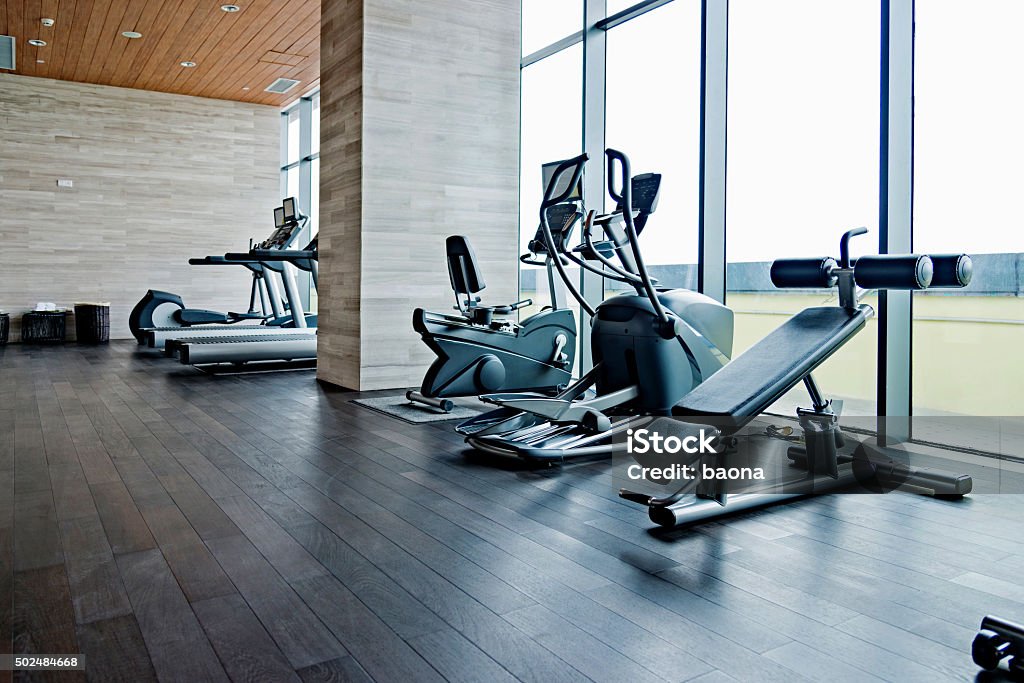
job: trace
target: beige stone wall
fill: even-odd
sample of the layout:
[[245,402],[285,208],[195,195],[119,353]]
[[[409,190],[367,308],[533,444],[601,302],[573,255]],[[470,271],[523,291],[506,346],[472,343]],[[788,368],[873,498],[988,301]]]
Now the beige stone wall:
[[517,295],[520,3],[516,0],[412,2],[406,0],[324,1],[322,26],[321,313],[329,317],[321,326],[319,378],[340,385],[364,390],[416,386],[433,357],[411,328],[411,313],[417,306],[447,312],[453,304],[444,257],[444,239],[453,233],[470,236],[489,288],[483,294],[492,303],[512,302]]
[[[246,310],[250,281],[244,268],[189,267],[189,257],[245,250],[250,236],[261,240],[272,231],[272,207],[279,202],[279,110],[274,107],[3,74],[0,78],[0,309],[12,312],[14,340],[18,339],[18,314],[41,300],[70,305],[78,301],[111,301],[111,337],[128,338],[128,312],[150,287],[175,292],[190,306],[226,310]],[[58,188],[57,179],[72,179],[74,188]]]
[[362,195],[363,100],[362,58],[363,54],[362,3],[328,0],[322,3],[321,22],[321,81],[320,204],[318,314],[318,377],[343,387],[358,388],[360,384],[361,334]]

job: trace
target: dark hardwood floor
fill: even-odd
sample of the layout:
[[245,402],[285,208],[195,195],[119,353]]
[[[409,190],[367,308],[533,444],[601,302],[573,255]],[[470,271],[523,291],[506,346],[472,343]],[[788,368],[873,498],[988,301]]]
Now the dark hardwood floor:
[[[356,395],[318,386],[311,371],[215,377],[137,352],[133,342],[98,347],[0,348],[0,648],[15,653],[84,653],[90,680],[430,681],[435,680],[635,681],[970,680],[977,674],[968,650],[978,622],[988,612],[1024,620],[1024,503],[1015,495],[978,495],[960,504],[904,495],[822,497],[668,533],[654,532],[643,511],[614,497],[606,462],[575,463],[545,470],[468,454],[449,424],[411,425],[351,404]],[[74,680],[83,674],[23,675],[24,680]]]

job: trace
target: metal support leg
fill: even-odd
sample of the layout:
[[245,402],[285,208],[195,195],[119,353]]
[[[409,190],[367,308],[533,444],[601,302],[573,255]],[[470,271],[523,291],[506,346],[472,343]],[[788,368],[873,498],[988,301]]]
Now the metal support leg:
[[270,307],[265,275],[261,275],[258,281],[259,287],[259,291],[262,313],[264,317],[268,317],[273,313]]
[[285,289],[286,295],[290,308],[294,327],[305,328],[307,325],[302,303],[296,283],[292,265],[284,262],[281,274]]
[[281,294],[276,280],[271,271],[265,271],[265,282],[267,287],[270,304],[272,312],[275,318],[282,318],[285,314],[281,302]]

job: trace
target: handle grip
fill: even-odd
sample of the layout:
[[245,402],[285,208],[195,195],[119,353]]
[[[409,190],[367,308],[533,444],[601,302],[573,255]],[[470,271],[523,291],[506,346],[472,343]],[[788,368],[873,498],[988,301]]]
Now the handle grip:
[[865,234],[869,231],[866,227],[859,227],[848,231],[841,237],[840,244],[840,264],[842,268],[849,268],[853,265],[850,258],[849,243],[853,237]]
[[854,267],[854,277],[859,286],[866,289],[894,289],[915,290],[926,289],[931,285],[934,272],[932,260],[927,255],[906,254],[908,255],[869,255],[858,258]]
[[[625,213],[632,211],[631,190],[631,174],[630,163],[625,154],[612,148],[606,149],[608,188],[609,194],[616,203],[622,206]],[[620,175],[615,173],[617,163]]]

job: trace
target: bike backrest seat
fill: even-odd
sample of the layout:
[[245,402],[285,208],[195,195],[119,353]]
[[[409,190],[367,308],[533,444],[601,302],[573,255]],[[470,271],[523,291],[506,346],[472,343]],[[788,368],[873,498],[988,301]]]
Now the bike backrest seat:
[[475,254],[467,237],[459,235],[454,235],[446,238],[446,249],[451,285],[456,294],[471,296],[485,289],[486,285],[476,261]]
[[867,319],[872,312],[870,307],[863,305],[852,310],[836,306],[808,308],[797,314],[733,360],[681,399],[673,409],[673,414],[684,418],[703,417],[719,418],[738,428],[760,414],[826,360],[864,327]]

